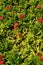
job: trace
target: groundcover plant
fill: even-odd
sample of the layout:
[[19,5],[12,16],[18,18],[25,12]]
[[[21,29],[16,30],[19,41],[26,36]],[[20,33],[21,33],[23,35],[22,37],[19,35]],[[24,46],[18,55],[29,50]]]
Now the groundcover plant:
[[0,65],[43,65],[43,0],[0,0]]

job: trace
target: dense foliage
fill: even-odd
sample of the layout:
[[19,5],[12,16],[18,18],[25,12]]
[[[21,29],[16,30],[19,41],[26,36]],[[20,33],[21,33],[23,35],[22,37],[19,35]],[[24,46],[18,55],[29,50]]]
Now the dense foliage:
[[0,65],[2,64],[5,65],[43,65],[43,0],[0,0]]

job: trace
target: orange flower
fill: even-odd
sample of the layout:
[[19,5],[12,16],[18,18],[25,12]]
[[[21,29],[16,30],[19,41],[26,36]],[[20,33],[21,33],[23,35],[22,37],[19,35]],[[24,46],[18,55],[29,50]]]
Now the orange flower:
[[36,6],[37,9],[41,9],[41,6],[39,5]]
[[0,20],[3,20],[3,16],[0,16]]
[[10,5],[6,8],[9,10],[13,9],[12,8]]
[[17,29],[18,25],[18,22],[15,22],[14,25],[14,27],[12,28]]
[[22,34],[18,34],[19,37],[22,37]]
[[40,60],[43,61],[43,57],[40,57]]
[[42,18],[38,18],[39,23],[40,22],[43,22],[43,19]]
[[1,60],[3,56],[1,55],[3,54],[0,54],[0,58]]
[[4,64],[4,60],[0,60],[0,65],[3,64]]
[[21,13],[19,17],[19,18],[23,19],[21,18],[24,18],[24,14]]

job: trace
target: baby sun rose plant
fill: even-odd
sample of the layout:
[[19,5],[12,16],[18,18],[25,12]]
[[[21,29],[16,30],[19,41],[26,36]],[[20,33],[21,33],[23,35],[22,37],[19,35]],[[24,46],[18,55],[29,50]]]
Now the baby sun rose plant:
[[0,0],[0,65],[43,65],[43,0]]
[[42,54],[39,52],[37,52],[37,56],[40,56]]

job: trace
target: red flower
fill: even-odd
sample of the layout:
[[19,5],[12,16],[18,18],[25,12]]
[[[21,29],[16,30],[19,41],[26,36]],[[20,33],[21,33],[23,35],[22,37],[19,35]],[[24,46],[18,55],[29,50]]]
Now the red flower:
[[18,34],[19,37],[22,37],[22,34]]
[[0,16],[0,20],[3,20],[3,16]]
[[4,60],[0,60],[0,65],[3,64],[4,64]]
[[43,57],[40,57],[40,60],[43,61]]
[[17,29],[18,25],[18,22],[15,22],[14,25],[14,27],[12,28]]
[[38,51],[37,56],[40,56],[40,52],[39,53]]
[[1,60],[3,56],[1,55],[3,54],[0,54],[0,58]]
[[24,18],[24,14],[21,13],[19,17],[19,18],[23,19],[21,18]]
[[43,19],[42,18],[38,18],[39,23],[40,22],[43,22]]
[[39,5],[36,6],[37,9],[41,9],[41,6]]
[[10,5],[6,8],[9,10],[13,9],[12,8]]

